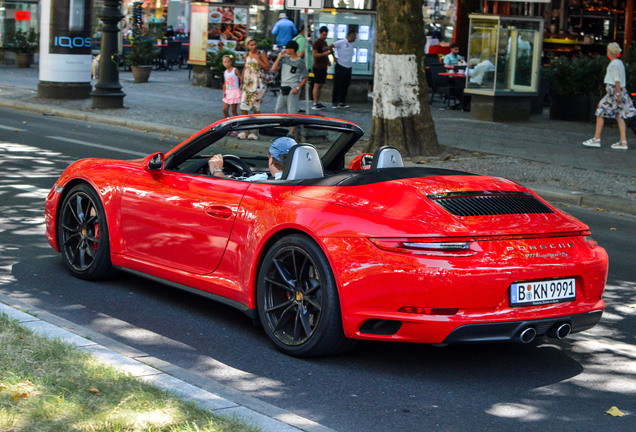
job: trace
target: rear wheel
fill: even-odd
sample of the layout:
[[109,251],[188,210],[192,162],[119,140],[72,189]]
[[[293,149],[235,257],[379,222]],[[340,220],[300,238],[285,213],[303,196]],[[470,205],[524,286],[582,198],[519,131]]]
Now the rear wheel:
[[344,337],[338,294],[332,271],[322,250],[310,239],[302,235],[290,235],[276,242],[264,257],[257,281],[257,297],[259,316],[266,333],[281,351],[291,356],[306,357],[335,354],[346,350],[353,346],[353,342]]
[[96,192],[89,186],[85,184],[74,186],[63,201],[59,214],[57,231],[62,255],[66,265],[75,276],[83,279],[94,280],[107,276],[112,271],[108,235],[108,231],[104,209]]

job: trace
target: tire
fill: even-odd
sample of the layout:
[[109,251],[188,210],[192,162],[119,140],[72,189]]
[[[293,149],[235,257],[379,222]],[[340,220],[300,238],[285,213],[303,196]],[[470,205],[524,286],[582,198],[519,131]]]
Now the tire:
[[87,280],[95,280],[102,279],[109,275],[113,269],[110,259],[110,252],[107,222],[102,204],[96,192],[89,185],[81,184],[72,188],[63,200],[62,206],[58,213],[57,226],[57,232],[60,250],[65,263],[73,275],[79,278]]
[[354,342],[345,338],[342,327],[342,321],[337,289],[333,273],[322,250],[309,237],[294,234],[283,238],[276,242],[266,254],[262,262],[257,281],[257,305],[260,321],[266,333],[281,352],[296,357],[310,357],[331,355],[343,352],[353,347]]

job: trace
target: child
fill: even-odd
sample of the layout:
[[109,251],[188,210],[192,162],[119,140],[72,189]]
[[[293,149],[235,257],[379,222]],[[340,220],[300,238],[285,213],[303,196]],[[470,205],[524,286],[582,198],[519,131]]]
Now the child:
[[281,91],[278,97],[275,110],[276,113],[298,113],[298,108],[301,88],[303,88],[308,79],[307,69],[304,60],[297,55],[298,44],[292,40],[286,44],[285,48],[277,58],[272,67],[273,71],[281,70]]
[[227,69],[224,73],[223,94],[223,111],[225,118],[229,117],[229,108],[232,107],[232,112],[234,116],[238,116],[238,105],[241,101],[240,77],[233,65],[234,63],[234,55],[224,55],[222,60],[223,66]]

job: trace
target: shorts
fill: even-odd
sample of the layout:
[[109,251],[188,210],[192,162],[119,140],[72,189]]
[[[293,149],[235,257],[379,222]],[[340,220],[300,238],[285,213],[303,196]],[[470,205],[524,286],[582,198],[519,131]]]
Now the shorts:
[[287,95],[279,94],[277,100],[275,109],[275,113],[280,114],[284,113],[293,114],[297,114],[299,105],[300,95],[300,91],[295,94],[291,92]]
[[326,83],[327,71],[326,69],[318,69],[314,68],[313,70],[314,76],[314,81],[313,79],[314,84],[322,84]]

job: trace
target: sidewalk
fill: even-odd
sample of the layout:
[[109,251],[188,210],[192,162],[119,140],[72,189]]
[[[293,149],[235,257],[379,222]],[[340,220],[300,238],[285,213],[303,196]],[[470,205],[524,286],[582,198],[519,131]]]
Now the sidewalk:
[[[437,102],[431,107],[440,144],[463,151],[451,151],[439,157],[419,159],[410,162],[509,178],[524,184],[548,200],[627,213],[636,215],[636,138],[629,129],[628,136],[631,147],[627,152],[608,149],[610,143],[618,140],[618,129],[607,127],[603,137],[604,148],[598,149],[584,148],[580,143],[593,134],[594,125],[552,121],[545,114],[533,117],[526,123],[504,124],[471,120],[468,112],[443,110]],[[38,71],[36,66],[26,70],[0,64],[0,107],[43,113],[185,137],[221,118],[221,91],[191,86],[187,70],[153,71],[148,84],[134,84],[131,72],[120,72],[120,81],[126,94],[124,110],[96,110],[91,108],[91,100],[46,100],[37,98]],[[18,320],[24,325],[50,337],[58,337],[92,352],[102,361],[118,366],[179,395],[194,400],[216,412],[233,414],[268,431],[302,431],[330,432],[328,428],[228,388],[216,382],[197,376],[40,310],[30,308],[6,296],[0,296],[0,312]],[[359,124],[368,134],[371,129],[371,103],[362,103],[345,110],[308,111],[312,114],[341,118]],[[274,111],[275,97],[269,91],[261,109],[265,113]]]
[[[448,155],[417,161],[428,166],[443,167],[508,178],[526,185],[547,199],[574,205],[580,205],[627,213],[636,215],[636,138],[628,128],[628,140],[631,146],[628,151],[610,150],[609,144],[618,140],[618,128],[607,125],[603,134],[603,149],[584,148],[580,143],[594,134],[593,124],[549,120],[547,110],[523,123],[495,123],[471,120],[468,112],[441,109],[441,103],[435,103],[431,106],[439,142],[445,146],[465,150],[462,157]],[[92,100],[54,100],[37,98],[38,66],[20,70],[13,66],[0,65],[0,106],[141,129],[160,133],[186,137],[222,117],[221,90],[192,86],[188,78],[188,70],[152,71],[149,84],[134,84],[131,72],[120,71],[120,80],[125,94],[124,109],[107,110],[91,109]],[[310,114],[340,118],[359,124],[369,135],[371,129],[372,103],[355,103],[347,110],[326,109],[321,111],[308,110]],[[262,105],[262,113],[274,112],[275,96],[269,91]]]

